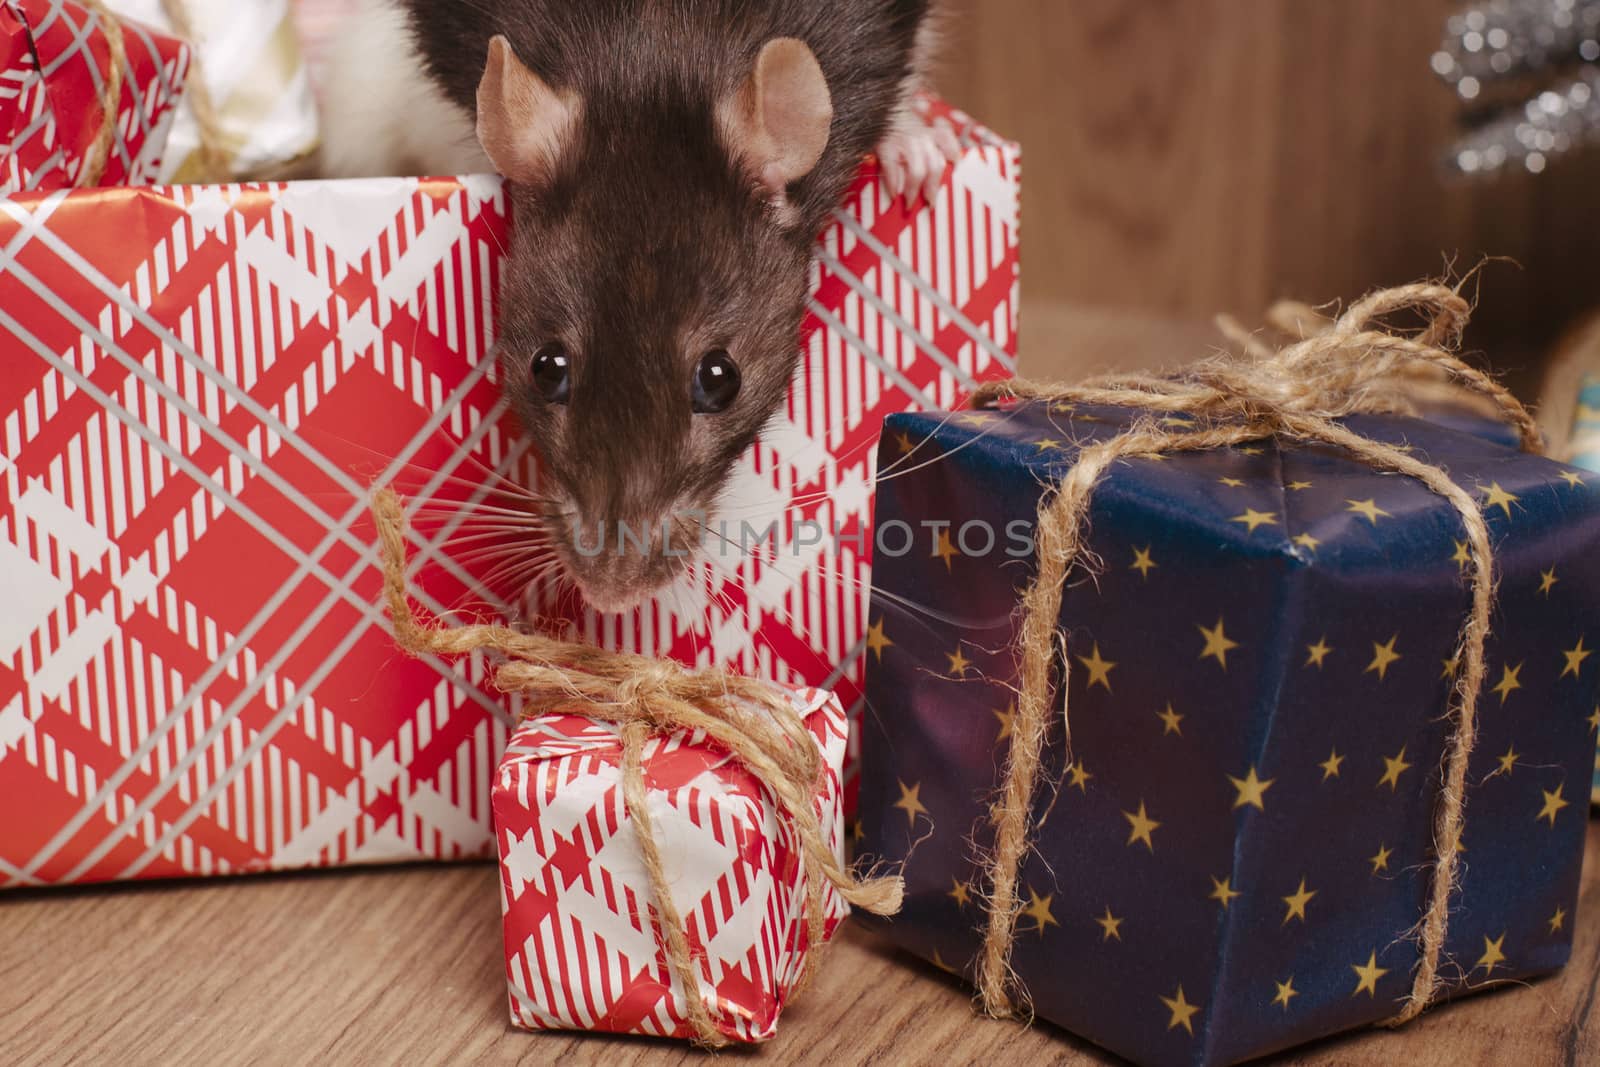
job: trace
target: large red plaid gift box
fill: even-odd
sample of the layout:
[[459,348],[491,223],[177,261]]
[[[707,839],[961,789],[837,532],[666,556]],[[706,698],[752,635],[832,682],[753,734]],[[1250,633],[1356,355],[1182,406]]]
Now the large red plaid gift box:
[[[527,1029],[578,1029],[692,1039],[683,986],[668,963],[649,879],[623,795],[620,728],[575,715],[553,714],[529,719],[511,737],[493,792],[511,1022]],[[651,824],[674,905],[683,923],[703,1002],[717,1030],[732,1041],[755,1042],[773,1037],[780,1012],[802,973],[807,955],[806,878],[797,841],[768,789],[700,733],[677,732],[647,741],[641,760]],[[824,690],[795,690],[787,696],[824,756],[815,809],[828,846],[839,856],[843,829],[840,773],[848,728],[841,704]],[[850,909],[831,884],[823,880],[822,907],[828,936]]]
[[[482,178],[71,191],[0,200],[0,597],[0,802],[27,816],[0,821],[0,885],[27,885],[485,855],[490,851],[488,788],[519,706],[487,688],[484,664],[399,660],[376,603],[380,580],[366,509],[372,483],[394,483],[409,499],[414,578],[426,609],[517,617],[524,609],[484,522],[538,480],[534,462],[497,390],[490,346],[507,211],[499,181]],[[934,206],[910,212],[865,176],[820,243],[803,365],[774,427],[742,462],[739,507],[861,532],[870,524],[872,452],[886,413],[954,405],[979,380],[1010,374],[1015,350],[1017,151],[958,114],[967,149]],[[701,599],[667,596],[628,617],[602,617],[538,593],[531,598],[610,646],[835,691],[858,714],[870,560],[846,538],[817,546],[802,563],[731,559]]]
[[[0,194],[87,184],[141,184],[156,180],[177,103],[183,95],[191,55],[185,43],[129,20],[118,20],[109,34],[105,16],[70,0],[0,0]],[[106,120],[101,98],[115,64],[120,74],[119,104],[100,174],[87,174],[92,148]]]

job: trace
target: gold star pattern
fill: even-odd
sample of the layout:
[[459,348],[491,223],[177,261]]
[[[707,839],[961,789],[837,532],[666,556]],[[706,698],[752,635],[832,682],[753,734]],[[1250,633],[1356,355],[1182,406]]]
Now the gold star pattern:
[[1293,537],[1291,540],[1296,545],[1305,548],[1309,551],[1315,552],[1321,546],[1321,541],[1309,533],[1303,533]]
[[968,426],[979,427],[986,425],[988,412],[967,412],[956,417],[956,421],[960,422]]
[[1564,908],[1558,907],[1548,922],[1549,928],[1549,932],[1553,934],[1560,931],[1564,928],[1564,923],[1566,916],[1566,912]]
[[1309,481],[1295,481],[1290,483],[1285,487],[1290,491],[1303,491],[1313,488],[1313,483]]
[[1591,731],[1600,732],[1600,706],[1597,706],[1594,712],[1588,720]]
[[1011,701],[1005,710],[993,709],[992,713],[1000,723],[1000,729],[996,741],[1002,741],[1011,736],[1016,708],[1015,701]]
[[1566,481],[1570,488],[1576,488],[1580,486],[1586,485],[1582,477],[1575,471],[1563,471],[1560,476]]
[[1385,773],[1378,783],[1379,787],[1385,784],[1390,785],[1391,791],[1396,791],[1400,775],[1413,766],[1405,760],[1406,749],[1404,745],[1397,755],[1393,757],[1384,757]]
[[1388,973],[1388,969],[1376,966],[1375,950],[1369,954],[1369,959],[1364,966],[1356,965],[1351,965],[1351,969],[1358,975],[1358,984],[1351,996],[1366,992],[1371,996],[1376,997],[1376,984],[1378,980]]
[[1078,656],[1077,658],[1089,672],[1089,678],[1085,688],[1091,688],[1098,684],[1110,691],[1109,675],[1111,670],[1118,665],[1114,662],[1105,660],[1102,656],[1097,643],[1092,647],[1092,653],[1090,657]]
[[1271,512],[1261,512],[1249,507],[1245,513],[1231,518],[1229,521],[1246,525],[1249,533],[1254,533],[1259,526],[1266,525],[1275,525],[1279,523],[1275,513]]
[[1225,486],[1235,488],[1242,487],[1246,484],[1241,480],[1231,477],[1223,477],[1218,479],[1219,483]]
[[972,662],[964,656],[959,643],[956,651],[950,654],[946,654],[949,666],[947,672],[950,677],[962,677],[971,666]]
[[1498,506],[1502,508],[1505,515],[1508,519],[1512,517],[1511,504],[1519,501],[1519,497],[1501,488],[1498,482],[1494,482],[1487,486],[1479,485],[1478,488],[1485,493],[1484,506],[1485,510]]
[[1381,844],[1379,850],[1366,860],[1372,865],[1372,875],[1389,869],[1389,862],[1394,850]]
[[940,530],[932,556],[939,558],[943,561],[949,573],[952,568],[952,559],[962,554],[952,541],[949,530]]
[[1519,664],[1515,667],[1505,666],[1503,670],[1503,676],[1500,682],[1492,690],[1500,695],[1501,704],[1504,705],[1511,692],[1522,687],[1518,676],[1523,664]]
[[1030,901],[1028,906],[1023,909],[1023,914],[1034,920],[1036,932],[1042,936],[1046,927],[1059,924],[1052,913],[1053,893],[1041,898],[1030,887],[1029,892]]
[[897,780],[901,796],[892,806],[906,811],[908,818],[908,823],[914,825],[918,816],[928,814],[928,809],[920,802],[920,781],[908,787],[903,781]]
[[1123,815],[1130,825],[1130,834],[1126,843],[1129,847],[1137,841],[1142,842],[1149,851],[1153,852],[1152,832],[1161,826],[1161,823],[1148,817],[1145,804],[1142,799],[1137,813],[1124,811]]
[[1566,660],[1565,666],[1559,677],[1563,678],[1569,674],[1580,678],[1582,662],[1591,655],[1593,650],[1585,649],[1583,637],[1581,635],[1575,647],[1562,653]]
[[1456,672],[1459,666],[1460,657],[1456,656],[1442,661],[1443,666],[1441,674],[1441,679],[1447,679],[1453,676]]
[[1469,544],[1464,541],[1454,541],[1455,551],[1451,558],[1458,565],[1458,569],[1464,569],[1471,564],[1472,560]]
[[1164,711],[1157,713],[1164,725],[1163,736],[1174,734],[1181,736],[1181,722],[1184,716],[1174,711],[1172,705],[1168,703]]
[[1227,909],[1231,900],[1243,895],[1240,891],[1234,890],[1231,886],[1231,878],[1219,879],[1212,877],[1213,890],[1207,899],[1219,901],[1224,909]]
[[1051,450],[1060,450],[1064,447],[1061,441],[1049,438],[1033,442],[1036,449],[1041,453]]
[[1174,997],[1160,996],[1161,1002],[1171,1013],[1167,1029],[1174,1029],[1181,1025],[1192,1037],[1193,1033],[1192,1018],[1198,1011],[1199,1007],[1186,1001],[1183,989],[1180,983]]
[[1114,939],[1120,940],[1120,928],[1123,918],[1114,916],[1108,904],[1105,910],[1104,915],[1093,920],[1103,929],[1103,941]]
[[1197,627],[1204,639],[1205,644],[1199,658],[1213,658],[1226,670],[1226,656],[1229,651],[1239,647],[1238,643],[1228,638],[1224,631],[1224,621],[1220,616],[1214,628]]
[[915,450],[916,445],[911,440],[906,432],[901,432],[896,435],[896,445],[901,455],[908,455]]
[[1150,570],[1154,569],[1159,565],[1151,558],[1151,545],[1141,549],[1135,549],[1135,558],[1129,569],[1138,570],[1142,579],[1147,579]]
[[970,889],[967,884],[952,877],[952,889],[948,891],[947,895],[954,899],[960,908],[965,908],[970,900]]
[[1286,1012],[1288,1010],[1290,1000],[1295,996],[1300,994],[1293,987],[1293,975],[1283,982],[1275,982],[1276,993],[1271,1003],[1281,1005]]
[[1337,753],[1336,749],[1331,749],[1329,758],[1318,765],[1323,771],[1322,781],[1326,781],[1331,778],[1339,777],[1342,764],[1346,756]]
[[893,646],[894,642],[885,635],[885,620],[881,618],[875,623],[870,626],[865,640],[867,649],[875,655],[877,662],[881,662],[884,649]]
[[1367,518],[1371,524],[1376,525],[1378,517],[1393,517],[1388,512],[1377,505],[1374,497],[1359,501],[1347,498],[1347,511],[1362,515]]
[[1173,427],[1185,427],[1191,425],[1193,420],[1188,417],[1173,415],[1164,417],[1160,420],[1162,425]]
[[1541,790],[1544,798],[1544,804],[1536,819],[1547,819],[1553,829],[1557,813],[1571,803],[1563,798],[1564,786],[1558,786],[1557,790],[1553,791]]
[[1541,578],[1538,592],[1548,597],[1553,587],[1559,580],[1555,572],[1555,567],[1549,569],[1541,572]]
[[1374,658],[1363,673],[1377,672],[1381,682],[1385,679],[1387,669],[1402,656],[1394,649],[1399,635],[1395,634],[1384,645],[1373,641]]
[[1484,968],[1487,976],[1491,975],[1494,968],[1507,960],[1503,950],[1506,933],[1502,933],[1499,938],[1492,940],[1484,935],[1485,951],[1474,966]]
[[1313,897],[1318,894],[1316,890],[1307,890],[1306,881],[1302,876],[1296,892],[1281,898],[1285,903],[1288,909],[1282,923],[1286,924],[1292,919],[1298,919],[1304,922],[1306,918],[1306,906]]
[[1264,794],[1274,783],[1275,779],[1262,780],[1258,778],[1255,766],[1250,766],[1246,777],[1242,779],[1229,775],[1229,780],[1236,790],[1236,798],[1233,806],[1233,810],[1248,805],[1264,811]]
[[1325,635],[1314,644],[1306,646],[1308,655],[1304,666],[1315,666],[1321,668],[1327,655],[1333,651],[1332,647],[1327,645]]
[[1087,793],[1087,784],[1094,776],[1084,768],[1081,760],[1077,760],[1068,768],[1069,780],[1070,785],[1079,788],[1081,793]]
[[1262,449],[1258,446],[1238,446],[1237,451],[1243,455],[1258,456],[1262,454]]
[[1506,753],[1498,758],[1499,767],[1493,774],[1511,774],[1515,765],[1522,755],[1517,753],[1513,745],[1509,747]]
[[849,831],[852,841],[858,844],[865,837],[864,827],[860,819],[856,819],[851,822]]

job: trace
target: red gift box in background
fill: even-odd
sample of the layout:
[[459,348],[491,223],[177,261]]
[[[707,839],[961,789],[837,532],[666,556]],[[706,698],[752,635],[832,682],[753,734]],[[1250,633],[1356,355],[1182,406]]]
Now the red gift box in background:
[[110,70],[115,50],[101,16],[70,0],[0,0],[0,195],[22,190],[62,188],[82,184],[146,184],[156,179],[174,111],[183,94],[191,56],[187,44],[128,20],[118,20],[123,56],[120,101],[109,150],[98,182],[84,182],[83,168],[105,120],[100,96]]
[[[499,397],[489,358],[506,208],[496,179],[371,181],[77,192],[0,201],[0,560],[8,609],[0,621],[0,799],[27,815],[0,825],[0,885],[27,885],[484,855],[490,850],[488,789],[519,704],[487,689],[480,660],[458,667],[397,657],[377,606],[379,579],[365,507],[373,481],[394,482],[427,521],[413,523],[412,550],[424,608],[517,615],[510,589],[481,588],[489,568],[449,558],[464,504],[494,491],[493,471],[536,485],[535,465]],[[803,367],[772,433],[744,459],[737,483],[758,504],[796,520],[868,533],[872,455],[884,414],[954,404],[976,381],[1010,373],[1015,346],[1017,151],[955,113],[967,148],[934,207],[909,212],[865,176],[822,241]],[[835,691],[858,713],[870,566],[849,543],[778,568],[743,559],[690,615],[665,599],[628,618],[599,618],[553,603],[603,644]]]
[[[493,792],[494,823],[500,858],[503,920],[511,1021],[526,1029],[576,1029],[692,1039],[683,986],[666,961],[652,891],[623,795],[620,729],[578,715],[552,714],[528,719],[513,734]],[[652,826],[713,1024],[734,1041],[757,1042],[773,1037],[781,1010],[803,971],[807,955],[806,884],[800,849],[771,792],[700,733],[680,732],[652,738],[640,758]],[[824,756],[815,807],[827,844],[839,856],[843,837],[841,772],[847,725],[842,706],[825,690],[797,690],[788,698]],[[826,937],[850,910],[831,883],[821,889]]]

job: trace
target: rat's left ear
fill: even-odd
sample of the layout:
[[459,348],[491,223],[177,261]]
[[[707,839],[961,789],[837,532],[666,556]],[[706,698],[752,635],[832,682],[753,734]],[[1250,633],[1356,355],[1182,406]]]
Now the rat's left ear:
[[748,79],[718,107],[719,124],[725,145],[767,192],[780,197],[788,185],[813,171],[827,146],[833,113],[831,94],[821,68],[808,45],[796,38],[779,38],[766,42]]
[[546,181],[554,170],[560,154],[574,133],[582,106],[574,93],[557,93],[517,57],[508,39],[500,34],[490,40],[486,67],[477,92],[477,133],[480,143],[500,174],[514,181],[532,186]]

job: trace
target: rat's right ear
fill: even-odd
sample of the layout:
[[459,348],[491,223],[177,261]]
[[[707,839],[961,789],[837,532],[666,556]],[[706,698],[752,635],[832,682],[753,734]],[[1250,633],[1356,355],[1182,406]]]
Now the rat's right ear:
[[780,198],[788,185],[810,173],[818,163],[828,142],[833,113],[831,94],[823,72],[813,52],[804,42],[794,38],[778,38],[765,43],[747,80],[718,109],[719,124],[725,145],[769,194]]
[[482,147],[500,174],[520,184],[537,185],[549,178],[576,125],[581,105],[574,93],[558,93],[519,60],[506,36],[498,34],[489,43],[487,64],[477,92],[477,135]]

